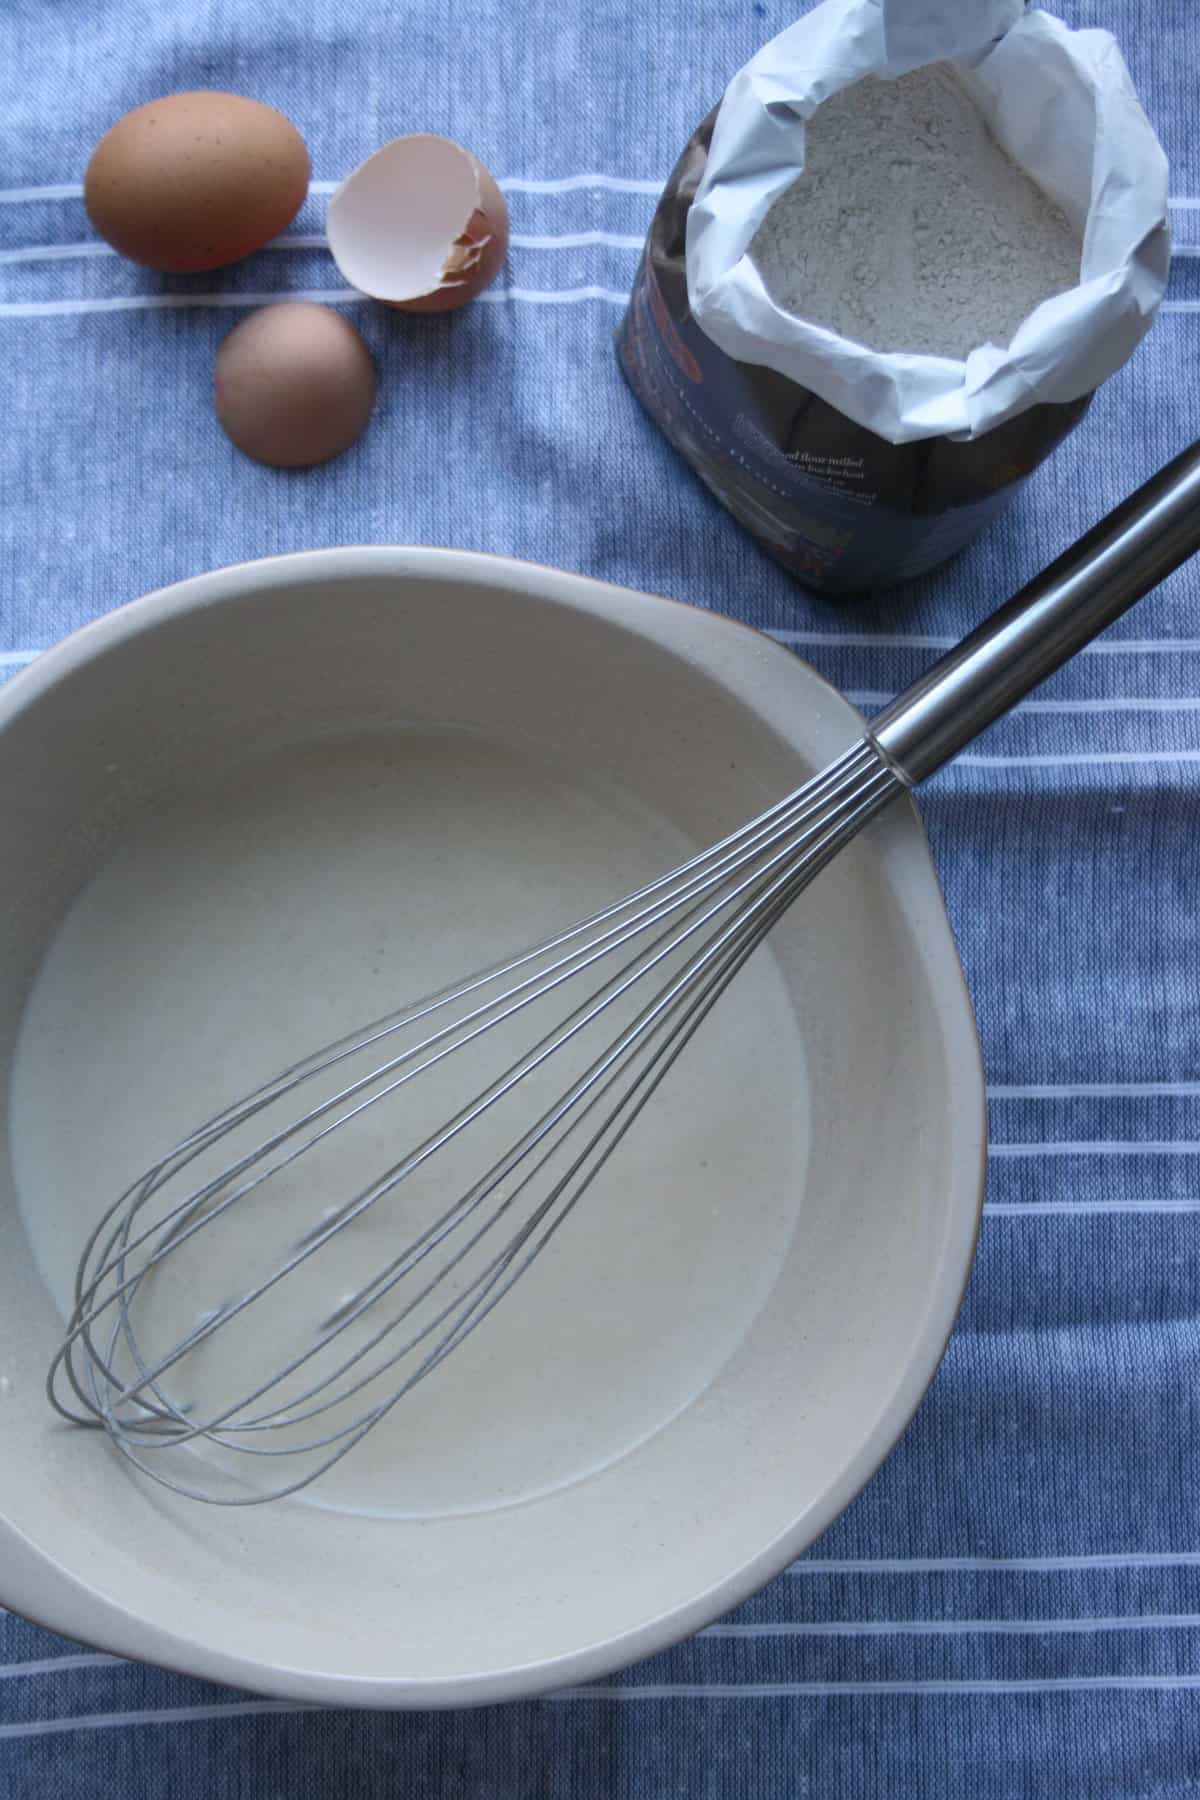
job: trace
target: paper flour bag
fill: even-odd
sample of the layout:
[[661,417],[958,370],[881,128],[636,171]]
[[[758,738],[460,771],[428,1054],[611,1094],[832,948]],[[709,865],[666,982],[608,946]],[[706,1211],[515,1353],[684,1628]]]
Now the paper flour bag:
[[660,199],[617,346],[622,366],[642,404],[719,499],[787,567],[809,584],[836,594],[896,582],[931,568],[969,541],[1082,416],[1096,387],[1125,362],[1152,322],[1169,266],[1166,160],[1109,33],[1073,30],[1016,0],[825,0],[753,57],[688,143]]

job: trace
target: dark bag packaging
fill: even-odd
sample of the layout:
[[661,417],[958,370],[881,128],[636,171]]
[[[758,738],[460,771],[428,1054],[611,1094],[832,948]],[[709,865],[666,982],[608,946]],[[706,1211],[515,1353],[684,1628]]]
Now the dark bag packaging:
[[[1081,419],[1096,386],[1126,360],[1153,320],[1169,266],[1165,160],[1108,33],[1071,33],[1054,18],[999,0],[826,0],[752,59],[686,145],[658,205],[617,344],[622,369],[645,409],[720,501],[789,570],[812,587],[837,595],[894,583],[924,573],[956,552],[1008,504],[1027,477]],[[828,95],[869,73],[889,77],[950,57],[1003,146],[1081,227],[1084,246],[1080,285],[1034,309],[1006,348],[984,345],[963,360],[876,352],[780,311],[769,299],[745,250],[771,203],[803,169],[804,121]],[[1037,123],[1066,82],[1074,84],[1052,141]],[[1115,163],[1122,180],[1104,181]]]

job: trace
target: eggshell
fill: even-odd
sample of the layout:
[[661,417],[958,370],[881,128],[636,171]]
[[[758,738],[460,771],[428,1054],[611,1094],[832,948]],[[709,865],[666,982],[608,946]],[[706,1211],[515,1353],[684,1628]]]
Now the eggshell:
[[433,134],[416,134],[392,140],[357,168],[331,197],[326,221],[330,250],[345,279],[368,295],[401,310],[428,312],[451,309],[465,304],[492,281],[504,263],[509,237],[508,211],[500,190],[490,172],[463,146]]
[[306,145],[295,127],[282,113],[253,99],[204,89],[167,96],[138,107],[119,120],[95,148],[85,176],[84,196],[87,212],[98,233],[128,258],[161,271],[190,272],[217,268],[249,254],[285,228],[305,200],[311,169]]
[[376,393],[376,375],[370,352],[357,330],[345,317],[322,305],[308,302],[284,302],[253,312],[230,331],[219,346],[215,367],[214,396],[218,420],[236,447],[255,460],[281,468],[307,467],[338,455],[358,439],[370,418]]

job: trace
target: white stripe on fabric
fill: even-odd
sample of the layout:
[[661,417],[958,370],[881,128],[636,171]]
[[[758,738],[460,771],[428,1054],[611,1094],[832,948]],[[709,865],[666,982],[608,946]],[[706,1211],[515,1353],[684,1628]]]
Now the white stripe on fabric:
[[252,1700],[243,1702],[221,1703],[74,1716],[0,1725],[0,1741],[36,1737],[83,1730],[144,1726],[150,1724],[177,1724],[231,1717],[241,1717],[265,1714],[291,1714],[327,1710],[318,1706],[286,1701]]
[[[0,303],[0,317],[26,318],[209,307],[222,308],[254,308],[285,300],[314,302],[339,305],[364,303],[368,297],[354,288],[327,288],[312,290],[281,290],[265,293],[224,292],[147,294],[89,299]],[[477,296],[473,303],[559,305],[595,301],[622,307],[628,304],[628,293],[588,284],[571,289],[549,290],[518,288],[491,289]]]
[[[585,173],[554,178],[515,177],[497,177],[497,183],[505,193],[526,193],[544,195],[555,195],[590,190],[659,197],[665,184],[664,180],[615,176],[599,173]],[[342,182],[321,180],[310,183],[309,192],[324,195],[333,194]]]
[[593,1699],[623,1702],[693,1698],[708,1699],[800,1699],[804,1698],[1022,1695],[1119,1691],[1193,1691],[1200,1688],[1200,1674],[1178,1674],[1070,1676],[1064,1677],[781,1682],[777,1683],[667,1683],[620,1687],[591,1686],[566,1689],[547,1697],[551,1702]]
[[263,306],[282,300],[322,302],[328,304],[352,304],[364,302],[367,297],[354,288],[329,288],[310,290],[286,290],[259,293],[223,292],[148,294],[35,302],[0,302],[0,317],[45,317],[84,314],[100,314],[130,311],[171,310],[205,307],[234,308]]
[[[640,252],[644,244],[644,236],[589,230],[556,234],[511,234],[510,243],[513,248],[550,251],[569,250],[597,246]],[[0,265],[11,265],[96,258],[116,258],[118,252],[106,243],[87,240],[69,244],[46,244],[0,250]],[[283,234],[269,241],[260,248],[270,251],[328,250],[328,237],[322,233]]]
[[1020,1556],[966,1556],[871,1558],[804,1558],[790,1564],[785,1573],[790,1576],[823,1575],[962,1573],[1069,1573],[1102,1570],[1132,1570],[1152,1568],[1200,1567],[1200,1549],[1177,1551],[1139,1551]]
[[[542,178],[513,176],[497,178],[497,185],[506,192],[554,195],[590,190],[658,197],[666,183],[662,180],[613,176],[601,173],[583,173],[554,178]],[[342,185],[342,180],[317,180],[309,183],[309,194],[330,195]],[[24,190],[24,198],[38,198],[38,190]],[[82,189],[63,191],[62,197],[82,193]]]
[[[765,635],[788,645],[829,646],[833,648],[866,648],[943,650],[955,648],[960,640],[956,637],[925,634],[887,634],[867,632],[844,632],[761,627]],[[1158,638],[1148,639],[1123,638],[1112,640],[1100,639],[1081,647],[1076,656],[1134,654],[1174,654],[1200,652],[1200,638]]]
[[1018,1619],[977,1619],[845,1620],[768,1622],[755,1624],[720,1623],[699,1631],[698,1638],[753,1640],[766,1639],[984,1635],[1087,1635],[1091,1633],[1148,1630],[1200,1630],[1200,1613]]
[[1200,1213],[1200,1199],[1161,1199],[1131,1200],[1040,1201],[1018,1202],[984,1201],[984,1217],[1048,1217],[1124,1215],[1162,1215]]
[[510,244],[516,248],[553,251],[598,246],[640,252],[646,243],[644,235],[621,234],[596,230],[588,230],[575,233],[551,234],[510,234]]
[[[621,1703],[699,1698],[741,1700],[820,1698],[1013,1696],[1063,1693],[1172,1691],[1191,1692],[1200,1688],[1200,1674],[1173,1674],[1064,1676],[1060,1677],[787,1682],[783,1683],[666,1683],[619,1687],[596,1685],[563,1689],[544,1698],[547,1705],[593,1700]],[[209,1721],[225,1717],[322,1712],[328,1708],[281,1701],[241,1702],[67,1717],[0,1725],[0,1740],[23,1739],[81,1731]]]
[[1019,754],[959,753],[947,767],[1042,768],[1144,765],[1200,762],[1200,749],[1173,749],[1169,750]]
[[988,1157],[999,1159],[1032,1159],[1042,1157],[1081,1156],[1089,1155],[1104,1156],[1191,1155],[1200,1154],[1200,1141],[1183,1139],[1172,1140],[1070,1140],[1039,1143],[1018,1142],[989,1144]]
[[510,301],[526,304],[570,304],[592,299],[624,308],[628,305],[629,295],[627,291],[615,290],[596,285],[587,285],[572,289],[556,290],[529,289],[525,288],[489,289],[478,295],[472,303],[488,302],[500,304]]
[[505,192],[518,192],[549,195],[568,193],[586,189],[658,197],[661,193],[666,181],[659,179],[614,177],[601,174],[582,174],[556,178],[508,177],[500,179],[498,183]]
[[1171,749],[1167,750],[1019,754],[961,753],[953,758],[947,767],[1038,768],[1126,766],[1200,762],[1200,749]]
[[1194,299],[1182,299],[1180,300],[1164,300],[1158,309],[1160,313],[1167,313],[1190,314],[1200,312],[1200,300]]
[[56,1674],[62,1671],[89,1668],[123,1666],[126,1659],[102,1653],[77,1653],[10,1664],[0,1665],[0,1681],[33,1677],[48,1674]]
[[[555,178],[509,177],[499,179],[497,184],[506,190],[544,194],[567,193],[591,188],[625,193],[658,195],[665,184],[662,179],[617,177],[601,174],[582,174]],[[0,203],[16,203],[49,200],[82,198],[82,184],[70,183],[0,189]],[[1200,210],[1200,197],[1171,197],[1167,205],[1178,210]],[[309,183],[309,193],[329,195],[341,185],[341,181],[317,180]]]
[[1200,1081],[1088,1082],[1017,1084],[988,1084],[987,1097],[994,1100],[1057,1100],[1088,1098],[1200,1098]]
[[51,244],[35,245],[22,248],[0,250],[0,265],[7,265],[106,257],[116,258],[117,252],[106,243],[85,241],[76,243],[57,245]]
[[11,204],[33,202],[47,200],[80,199],[83,194],[82,184],[70,183],[0,189],[0,204]]
[[37,650],[16,650],[9,652],[0,652],[0,667],[22,667],[33,661],[41,652]]
[[[1011,709],[1010,718],[1034,713],[1050,715],[1148,711],[1168,713],[1179,711],[1200,711],[1200,696],[1166,697],[1151,697],[1100,696],[1095,698],[1077,698],[1026,700]],[[847,690],[843,691],[847,699],[857,706],[880,706],[888,704],[897,696],[894,690]]]

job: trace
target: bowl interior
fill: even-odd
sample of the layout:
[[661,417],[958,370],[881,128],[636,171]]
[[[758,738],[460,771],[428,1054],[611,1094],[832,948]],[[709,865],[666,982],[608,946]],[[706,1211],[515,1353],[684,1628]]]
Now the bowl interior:
[[[983,1099],[971,1014],[919,824],[902,802],[832,866],[774,933],[773,953],[803,1038],[807,1155],[795,1158],[796,1223],[766,1303],[699,1395],[636,1447],[587,1478],[505,1507],[388,1519],[324,1512],[293,1502],[232,1511],[197,1506],[134,1479],[96,1435],[55,1425],[41,1387],[60,1326],[16,1210],[10,1155],[0,1160],[0,1598],[66,1633],[215,1677],[301,1697],[383,1704],[468,1703],[532,1691],[601,1672],[699,1626],[769,1576],[838,1513],[896,1439],[932,1372],[962,1294],[979,1211]],[[115,614],[41,660],[0,698],[0,840],[12,847],[0,971],[0,1094],[7,1098],[16,1034],[29,989],[71,900],[147,813],[247,758],[301,738],[457,726],[596,779],[699,844],[722,835],[818,769],[857,735],[855,713],[806,668],[746,630],[688,609],[544,570],[445,552],[359,550],[283,559],[202,578]],[[755,1169],[728,1170],[728,1205],[751,1216]],[[730,1087],[754,1081],[754,1045],[730,1045]]]

